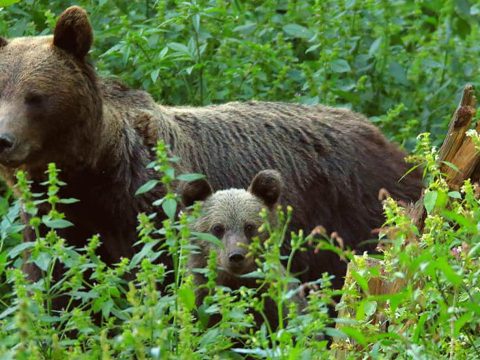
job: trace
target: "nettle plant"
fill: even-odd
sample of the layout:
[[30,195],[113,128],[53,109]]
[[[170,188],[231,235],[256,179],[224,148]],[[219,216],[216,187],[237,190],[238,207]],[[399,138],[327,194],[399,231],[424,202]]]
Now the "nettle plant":
[[[157,229],[154,214],[138,214],[138,252],[131,258],[109,267],[95,254],[102,238],[94,236],[81,248],[74,248],[59,236],[59,229],[73,225],[58,210],[58,204],[73,203],[75,199],[60,199],[59,191],[65,184],[60,181],[61,173],[52,163],[48,168],[44,194],[31,194],[27,174],[17,173],[17,189],[21,203],[10,196],[1,206],[2,218],[0,227],[0,351],[5,357],[22,359],[41,358],[62,359],[68,356],[76,359],[185,358],[205,359],[218,358],[297,359],[335,358],[339,347],[336,339],[341,338],[348,358],[369,357],[376,359],[449,357],[470,359],[480,356],[480,276],[478,254],[480,250],[480,208],[478,187],[467,181],[458,192],[449,190],[437,164],[437,155],[426,134],[419,137],[415,159],[424,167],[427,186],[423,204],[427,213],[422,232],[413,224],[408,210],[390,199],[385,200],[386,221],[382,234],[381,268],[370,266],[369,256],[355,257],[319,231],[306,235],[301,232],[290,236],[291,255],[282,257],[280,249],[285,238],[292,209],[278,210],[278,228],[265,222],[260,229],[270,234],[264,242],[255,237],[249,249],[257,260],[257,270],[244,276],[255,277],[259,288],[268,289],[262,292],[249,288],[234,290],[216,285],[218,248],[213,247],[206,269],[193,269],[205,273],[208,295],[197,309],[193,278],[187,266],[188,255],[195,249],[195,238],[222,246],[212,235],[192,232],[189,225],[201,212],[199,203],[190,211],[178,212],[179,202],[174,191],[177,182],[198,179],[198,174],[176,174],[174,163],[179,160],[169,156],[167,147],[160,143],[156,148],[157,160],[149,165],[158,171],[160,178],[142,186],[137,193],[145,192],[160,184],[168,190],[167,195],[155,203],[167,217]],[[356,266],[342,291],[332,291],[328,275],[311,284],[298,284],[289,270],[292,256],[308,246],[334,252],[348,260],[356,259]],[[266,296],[274,300],[281,314],[288,308],[277,329],[273,329],[266,323],[257,327],[251,311],[262,312]],[[398,291],[382,295],[369,294],[368,282],[373,276],[399,283]],[[29,216],[29,226],[37,235],[36,242],[22,243],[20,233],[24,227],[19,218],[19,207]],[[36,284],[28,281],[21,269],[26,262],[35,264],[44,275]],[[349,309],[334,321],[341,327],[334,329],[327,311],[341,293],[344,299],[336,309]],[[301,313],[290,300],[299,291],[306,293],[307,306]],[[171,269],[156,260],[167,251],[171,255],[173,265]],[[64,300],[65,308],[59,311],[55,305],[60,298]],[[210,316],[221,317],[217,324],[209,324]],[[61,265],[63,270],[60,279],[52,280]],[[333,337],[334,343],[329,349],[325,335]],[[41,217],[38,206],[50,209]],[[169,284],[165,284],[167,277],[175,279]]]
[[[480,206],[478,185],[467,180],[458,192],[450,190],[439,169],[436,150],[431,146],[429,134],[420,135],[414,160],[422,164],[427,185],[423,202],[426,212],[424,227],[421,232],[413,222],[408,210],[389,198],[384,203],[386,218],[382,242],[383,253],[381,266],[370,266],[366,256],[357,259],[353,276],[344,288],[345,296],[340,308],[354,310],[338,322],[343,323],[342,331],[351,337],[346,344],[347,352],[363,353],[374,359],[388,359],[448,357],[458,359],[472,359],[480,356],[480,276],[479,266],[480,238]],[[387,282],[396,283],[398,290],[384,295],[373,295],[369,294],[368,281],[373,278],[380,278]]]
[[[277,303],[280,313],[295,291],[305,291],[301,285],[295,290],[288,284],[295,281],[289,273],[280,275],[278,271],[283,260],[290,264],[292,258],[284,259],[279,250],[285,235],[292,209],[278,212],[280,226],[273,228],[266,222],[261,228],[270,235],[267,241],[254,240],[250,250],[258,256],[258,271],[245,275],[256,277],[260,287],[268,284],[268,295],[257,293],[256,289],[244,288],[234,291],[216,285],[217,267],[215,249],[210,255],[207,269],[198,269],[206,274],[209,293],[201,307],[196,308],[192,276],[186,267],[189,252],[196,250],[191,241],[196,237],[218,243],[212,235],[192,233],[189,225],[200,212],[198,204],[192,212],[178,212],[177,196],[173,191],[175,182],[198,179],[198,174],[176,174],[173,165],[179,159],[168,156],[168,147],[160,142],[156,148],[157,160],[148,165],[158,171],[159,179],[147,183],[138,190],[138,195],[160,184],[168,190],[165,197],[154,202],[167,215],[160,229],[155,226],[155,214],[138,214],[138,252],[130,259],[123,259],[113,266],[107,266],[95,253],[102,239],[94,234],[80,249],[70,246],[57,230],[74,225],[58,211],[58,204],[74,203],[76,199],[60,199],[59,190],[66,184],[61,181],[61,172],[51,163],[48,168],[44,194],[32,194],[27,174],[20,171],[17,175],[17,188],[20,200],[5,208],[1,224],[0,277],[0,354],[19,359],[43,358],[62,359],[67,356],[81,359],[142,358],[241,358],[246,354],[255,358],[316,358],[320,355],[327,357],[327,343],[321,336],[330,333],[327,304],[331,303],[328,276],[317,281],[318,290],[310,289],[308,309],[299,314],[292,304],[287,315],[276,330],[265,324],[260,327],[254,325],[252,310],[262,311],[262,303],[267,295]],[[28,226],[37,234],[35,242],[21,242],[21,231],[24,227],[19,218],[20,206],[29,219]],[[34,263],[42,273],[41,281],[32,282],[26,279],[21,267]],[[302,250],[312,237],[301,234],[292,234],[291,243],[292,253]],[[173,268],[169,269],[157,260],[166,251],[172,256]],[[209,327],[208,322],[211,315],[221,315],[221,321]],[[170,271],[175,281],[170,284],[164,284]],[[61,311],[54,305],[60,300],[66,305]],[[45,215],[40,216],[39,207],[50,209]]]

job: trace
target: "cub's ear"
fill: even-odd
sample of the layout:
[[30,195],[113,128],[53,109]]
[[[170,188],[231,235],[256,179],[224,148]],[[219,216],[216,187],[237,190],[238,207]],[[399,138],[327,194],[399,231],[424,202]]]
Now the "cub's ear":
[[254,195],[259,198],[270,208],[274,206],[278,201],[280,196],[283,189],[283,181],[281,176],[279,172],[274,170],[263,170],[258,173],[254,178],[249,186],[248,191]]
[[193,205],[195,201],[203,201],[213,194],[212,187],[206,179],[199,179],[186,183],[182,183],[180,186],[180,192],[182,200],[183,205],[187,207]]
[[0,47],[6,46],[8,43],[8,42],[5,38],[1,37],[0,38]]
[[54,37],[53,41],[54,45],[72,54],[78,58],[83,59],[89,51],[93,41],[93,31],[88,18],[86,11],[77,6],[73,6],[66,9],[60,16],[57,22],[54,32]]

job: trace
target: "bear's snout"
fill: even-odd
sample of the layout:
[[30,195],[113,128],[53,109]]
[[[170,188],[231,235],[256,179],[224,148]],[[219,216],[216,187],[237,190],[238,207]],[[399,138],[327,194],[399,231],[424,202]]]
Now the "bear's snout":
[[254,262],[252,257],[248,255],[248,250],[245,248],[237,248],[231,250],[226,254],[224,264],[224,269],[231,274],[239,275],[243,274],[248,273],[254,270]]
[[6,133],[2,133],[4,134],[0,134],[0,155],[1,155],[10,151],[13,149],[16,141],[14,136],[12,134]]
[[237,250],[230,252],[228,256],[229,258],[229,262],[231,265],[236,266],[241,265],[245,259],[246,255],[246,251],[240,249],[238,250]]
[[32,153],[37,147],[34,143],[27,141],[23,138],[20,139],[11,132],[4,132],[0,134],[0,164],[10,168],[14,168],[19,166],[27,161],[29,157]]

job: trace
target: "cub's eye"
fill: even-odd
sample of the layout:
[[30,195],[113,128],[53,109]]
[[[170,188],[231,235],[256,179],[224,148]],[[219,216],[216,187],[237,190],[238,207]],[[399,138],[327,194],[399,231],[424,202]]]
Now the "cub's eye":
[[46,97],[43,95],[36,93],[28,93],[25,97],[25,99],[24,100],[26,105],[33,106],[37,106],[41,105],[44,101]]
[[246,225],[245,223],[244,230],[245,234],[247,237],[251,237],[254,236],[257,230],[257,226],[253,224],[249,223],[247,223]]
[[216,224],[212,226],[210,231],[211,231],[212,234],[218,238],[222,238],[225,231],[225,227],[221,224]]

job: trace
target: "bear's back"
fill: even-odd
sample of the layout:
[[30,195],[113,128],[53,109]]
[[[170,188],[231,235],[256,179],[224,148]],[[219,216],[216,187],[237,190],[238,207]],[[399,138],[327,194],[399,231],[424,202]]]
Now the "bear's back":
[[245,188],[256,173],[264,169],[277,169],[285,178],[286,190],[280,202],[294,206],[293,226],[308,231],[317,225],[349,232],[346,236],[347,243],[357,237],[368,238],[370,229],[381,225],[382,209],[378,197],[378,190],[385,188],[397,199],[408,201],[416,199],[421,191],[418,179],[410,183],[408,178],[398,182],[408,169],[403,159],[404,153],[388,142],[382,134],[362,116],[345,109],[269,102],[254,102],[236,103],[198,108],[166,108],[168,112],[194,145],[187,158],[194,171],[206,174],[215,189],[234,187]]

